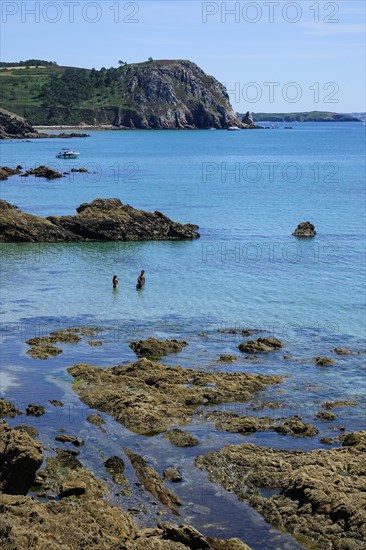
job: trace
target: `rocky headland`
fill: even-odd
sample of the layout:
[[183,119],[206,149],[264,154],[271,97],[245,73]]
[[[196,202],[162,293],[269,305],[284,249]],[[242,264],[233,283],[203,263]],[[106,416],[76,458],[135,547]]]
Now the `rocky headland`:
[[172,240],[195,239],[200,236],[197,232],[198,226],[191,224],[183,224],[175,222],[160,212],[148,212],[135,209],[128,205],[123,205],[119,199],[96,199],[89,203],[84,203],[77,208],[77,214],[69,216],[53,216],[44,218],[23,212],[13,205],[0,199],[0,242],[56,242],[79,241],[127,241],[150,240]]

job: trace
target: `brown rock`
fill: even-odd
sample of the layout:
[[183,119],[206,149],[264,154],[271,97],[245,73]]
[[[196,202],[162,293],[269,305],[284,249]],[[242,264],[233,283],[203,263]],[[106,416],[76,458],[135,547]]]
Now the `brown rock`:
[[64,443],[70,443],[77,447],[79,447],[84,445],[84,441],[80,438],[72,435],[64,434],[58,434],[55,438],[56,441]]
[[[326,549],[363,548],[366,530],[366,495],[364,488],[366,431],[350,435],[350,440],[354,445],[330,450],[300,451],[285,451],[248,444],[236,446],[230,445],[218,451],[197,457],[196,465],[206,471],[210,480],[223,486],[226,490],[233,491],[241,499],[248,501],[271,524],[277,528],[292,533],[300,539],[308,541],[306,546]],[[276,489],[271,497],[263,497],[260,492],[263,488]]]
[[136,341],[129,344],[130,348],[140,357],[157,358],[173,353],[177,353],[181,351],[184,347],[188,345],[186,341],[168,340],[160,340],[153,338],[147,338],[149,339]]
[[163,477],[169,481],[176,483],[182,481],[182,476],[178,468],[173,467],[169,467],[164,471],[163,476]]
[[32,403],[34,404],[29,404],[26,409],[26,414],[31,416],[35,416],[38,417],[43,415],[46,411],[45,407],[41,405]]
[[158,211],[153,213],[137,210],[128,205],[123,205],[119,199],[95,199],[92,203],[80,205],[77,210],[78,214],[73,216],[52,216],[46,219],[30,214],[25,213],[5,201],[0,200],[0,242],[56,242],[79,241],[128,241],[151,240],[181,240],[198,238],[197,226],[190,224],[183,224],[173,221]]
[[315,229],[315,226],[309,222],[303,222],[299,224],[295,230],[292,235],[298,237],[315,237],[317,233]]
[[81,383],[74,385],[74,390],[87,405],[111,415],[130,430],[140,433],[149,434],[161,432],[190,420],[196,408],[200,405],[242,401],[248,400],[255,392],[273,384],[277,384],[283,379],[279,376],[220,372],[210,373],[179,367],[170,367],[145,359],[141,359],[135,363],[108,368],[100,368],[79,364],[69,368],[68,372]]
[[15,495],[21,495],[27,493],[34,479],[36,472],[43,462],[42,449],[42,445],[29,436],[25,431],[12,429],[5,423],[0,423],[0,492]]
[[283,347],[283,345],[281,341],[275,338],[257,338],[259,339],[249,341],[239,345],[239,351],[249,353],[268,352],[278,351],[277,350]]
[[0,398],[0,418],[3,417],[14,417],[19,414],[22,414],[21,411],[17,410],[15,406],[13,404],[6,400],[2,398]]
[[334,364],[335,362],[335,361],[329,358],[319,357],[315,357],[315,364],[318,366],[329,366]]
[[299,437],[305,437],[317,435],[318,431],[312,424],[308,423],[304,423],[300,418],[295,416],[291,419],[283,423],[285,424],[276,427],[275,430],[276,432],[282,435],[289,435]]
[[77,481],[77,480],[72,482],[70,481],[65,481],[61,486],[60,493],[60,497],[63,498],[71,496],[78,496],[84,494],[86,491],[86,484],[82,481]]
[[206,538],[194,528],[188,525],[183,524],[179,526],[169,523],[163,522],[165,523],[159,523],[157,526],[165,532],[165,537],[172,541],[181,543],[187,547],[193,550],[197,549],[198,550],[210,549],[210,544]]
[[169,431],[164,434],[164,438],[168,439],[173,445],[180,447],[185,447],[198,446],[199,442],[198,438],[182,430],[178,429],[174,429]]
[[327,411],[320,411],[316,414],[316,418],[320,420],[328,421],[332,421],[337,419],[338,418],[337,415],[331,412]]
[[180,500],[177,496],[164,486],[163,481],[155,469],[148,465],[144,458],[134,453],[129,448],[124,448],[125,452],[130,460],[138,478],[144,486],[146,490],[159,500],[163,504],[172,510],[174,514],[178,514],[178,508],[181,504]]

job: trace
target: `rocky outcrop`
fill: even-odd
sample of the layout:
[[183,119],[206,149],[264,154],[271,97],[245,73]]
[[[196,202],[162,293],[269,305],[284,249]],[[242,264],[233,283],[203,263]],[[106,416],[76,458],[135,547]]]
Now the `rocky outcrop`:
[[25,495],[28,491],[33,482],[34,478],[36,472],[43,462],[42,445],[36,441],[24,431],[11,429],[5,422],[0,423],[0,493],[5,493],[13,495]]
[[264,516],[267,521],[279,529],[292,533],[309,547],[339,550],[364,548],[366,532],[366,494],[364,489],[366,437],[366,432],[358,432],[344,437],[343,448],[307,452],[301,451],[285,451],[248,444],[236,446],[227,446],[220,450],[197,458],[196,465],[207,472],[210,480],[221,484],[226,490],[234,491],[239,498],[247,501]]
[[164,433],[164,437],[170,441],[170,443],[178,447],[190,447],[195,446],[199,444],[198,438],[191,434],[182,430],[178,429],[174,429]]
[[147,338],[149,339],[131,342],[129,346],[139,357],[156,358],[162,357],[168,354],[180,352],[184,347],[188,345],[186,341],[170,340],[159,340],[155,338]]
[[35,129],[23,118],[0,108],[0,139],[23,139],[46,138],[69,137],[88,137],[88,134],[66,134],[60,135],[40,133]]
[[77,215],[71,216],[54,216],[45,219],[34,215],[25,213],[3,200],[0,200],[0,242],[53,242],[76,241],[128,241],[151,240],[175,240],[194,239],[199,237],[197,225],[176,223],[160,212],[148,212],[135,209],[128,205],[123,205],[119,199],[96,199],[90,203],[83,203],[77,210]]
[[251,353],[266,352],[270,352],[279,350],[283,345],[281,341],[275,338],[257,338],[259,339],[249,341],[239,345],[239,350],[242,352]]
[[129,429],[138,433],[149,434],[161,432],[191,420],[196,408],[201,405],[210,405],[227,402],[246,401],[257,391],[282,381],[282,376],[270,375],[214,372],[208,373],[186,368],[166,366],[143,358],[131,364],[107,368],[101,368],[80,364],[70,367],[67,371],[79,382],[73,386],[83,402],[93,408],[111,415],[119,422]]
[[298,237],[312,237],[316,236],[317,233],[314,225],[307,221],[308,222],[303,222],[299,224],[295,230],[292,235]]
[[149,492],[155,497],[164,505],[171,509],[173,513],[178,514],[178,507],[181,506],[181,501],[176,495],[165,486],[163,480],[155,469],[148,465],[145,459],[139,455],[134,453],[129,449],[125,447],[125,451],[135,471],[138,478],[148,492]]
[[228,94],[224,86],[213,77],[206,74],[194,63],[184,60],[162,60],[143,64],[133,64],[126,67],[121,76],[120,83],[121,104],[130,105],[129,110],[122,106],[117,109],[113,121],[114,127],[149,129],[202,129],[215,128],[219,129],[234,126],[245,128],[250,126],[241,122],[231,107]]

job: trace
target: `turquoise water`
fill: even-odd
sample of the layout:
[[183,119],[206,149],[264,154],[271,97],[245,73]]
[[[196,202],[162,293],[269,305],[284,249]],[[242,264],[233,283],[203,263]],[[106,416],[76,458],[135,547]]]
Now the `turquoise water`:
[[[52,165],[64,171],[73,166],[86,167],[93,173],[75,175],[51,182],[14,176],[1,184],[1,197],[25,210],[42,216],[74,213],[77,206],[98,197],[117,197],[136,208],[161,211],[175,220],[199,224],[201,238],[191,242],[40,244],[2,244],[2,279],[1,302],[3,351],[0,384],[1,393],[19,403],[59,398],[80,407],[80,402],[69,388],[66,367],[78,360],[105,366],[135,360],[127,342],[149,336],[186,338],[190,345],[177,357],[167,358],[167,363],[200,368],[279,373],[292,376],[280,387],[269,389],[259,398],[267,401],[282,399],[289,414],[299,414],[318,425],[319,437],[299,441],[269,433],[255,434],[244,440],[280,447],[311,449],[321,447],[320,437],[337,435],[342,424],[348,431],[365,427],[365,356],[338,357],[330,352],[335,347],[365,348],[365,128],[358,123],[328,124],[295,124],[293,130],[234,131],[176,131],[92,132],[89,139],[17,141],[1,143],[1,164],[31,168],[38,164]],[[242,537],[255,548],[276,548],[278,532],[261,525],[262,540],[258,545],[258,517],[227,499],[228,514],[220,517],[219,502],[208,488],[213,507],[209,519],[188,506],[185,517],[207,533],[216,519],[218,532]],[[86,345],[66,346],[64,355],[43,362],[26,357],[26,338],[47,334],[56,328],[92,324],[107,327],[100,337],[105,343],[100,349]],[[285,361],[280,353],[255,363],[243,359],[227,367],[214,363],[220,353],[238,353],[239,336],[219,334],[217,328],[257,328],[284,341],[284,353],[293,357]],[[205,422],[189,428],[203,440],[200,452],[243,441],[242,436],[220,433]],[[109,419],[112,430],[142,447],[150,458],[175,454],[160,438],[138,438]],[[335,423],[314,422],[314,415],[323,401],[332,399],[355,399],[359,406],[343,410]],[[188,500],[207,506],[194,490],[199,474],[192,469],[193,450],[179,455],[193,479],[181,491]],[[290,235],[299,222],[308,220],[315,224],[318,234],[315,239],[299,240]],[[60,148],[71,146],[81,152],[79,161],[59,161],[54,157]],[[337,366],[327,369],[314,366],[313,357],[319,355],[335,358]],[[96,442],[91,439],[81,456],[98,471],[98,461],[92,454]],[[41,422],[43,438],[52,438],[57,421],[50,425],[49,418]],[[134,289],[139,270],[145,269],[147,283],[142,293]],[[87,429],[80,419],[73,424],[63,416],[66,429]],[[293,540],[279,540],[278,548],[300,548]],[[116,272],[120,280],[119,292],[113,292],[111,281]],[[245,517],[248,528],[244,529],[237,517]],[[106,450],[109,444],[98,439],[98,444]]]

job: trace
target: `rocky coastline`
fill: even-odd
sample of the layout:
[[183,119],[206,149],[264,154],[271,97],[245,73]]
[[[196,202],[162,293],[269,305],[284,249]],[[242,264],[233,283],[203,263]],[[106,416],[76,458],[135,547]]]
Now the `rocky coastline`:
[[[264,390],[277,387],[279,396],[285,377],[274,374],[243,373],[241,368],[232,372],[180,367],[176,361],[190,343],[182,340],[149,338],[130,342],[130,347],[139,358],[135,362],[108,367],[98,367],[80,363],[67,368],[72,378],[71,388],[93,412],[87,418],[88,431],[81,436],[55,426],[53,444],[45,446],[39,442],[39,430],[30,425],[16,425],[25,413],[30,418],[44,417],[49,406],[63,409],[64,403],[57,399],[48,399],[47,403],[30,403],[21,410],[5,399],[0,399],[0,418],[9,419],[15,427],[11,428],[5,420],[0,421],[0,507],[2,518],[0,529],[1,548],[8,550],[18,547],[45,550],[48,544],[70,550],[101,548],[168,550],[173,549],[250,550],[243,540],[212,538],[180,520],[181,509],[187,505],[184,495],[175,489],[185,482],[186,473],[174,462],[164,469],[152,455],[143,453],[143,446],[120,443],[118,453],[103,460],[106,475],[112,480],[118,493],[128,499],[137,485],[157,507],[155,524],[139,526],[135,508],[117,506],[111,501],[108,480],[94,474],[83,465],[89,430],[97,430],[108,435],[108,425],[103,418],[109,416],[138,437],[158,438],[162,436],[179,453],[194,452],[195,467],[207,473],[208,479],[247,502],[278,530],[292,534],[303,547],[319,550],[362,550],[366,532],[365,469],[366,431],[342,433],[328,441],[319,441],[338,447],[307,451],[265,447],[252,443],[230,444],[210,452],[202,451],[202,439],[189,432],[189,425],[196,420],[212,424],[217,431],[242,437],[269,430],[280,438],[311,439],[319,434],[317,427],[298,416],[289,416],[282,402],[255,401],[244,415],[224,409],[224,405],[247,402]],[[49,348],[56,348],[61,354],[65,345],[78,345],[97,335],[103,344],[103,327],[80,326],[54,331],[47,335],[27,340],[32,360],[52,358]],[[272,357],[285,343],[275,338],[250,340],[254,331],[247,329],[239,332],[249,348],[262,357]],[[345,407],[355,407],[357,403],[349,400],[323,401],[313,421],[332,422]],[[162,357],[170,357],[175,360],[175,366],[164,365]],[[346,357],[359,353],[347,348]],[[258,414],[263,408],[274,414]]]
[[151,240],[179,240],[200,238],[197,232],[198,226],[191,224],[183,224],[175,222],[160,212],[148,212],[135,209],[128,205],[123,205],[119,199],[96,199],[89,203],[83,203],[77,209],[77,214],[72,216],[52,216],[44,218],[23,212],[13,205],[0,199],[0,242],[65,242],[88,241],[128,241]]
[[89,135],[84,133],[69,133],[53,134],[41,133],[21,117],[6,111],[0,108],[0,139],[7,140],[16,139],[23,140],[51,138],[82,138],[89,137]]

